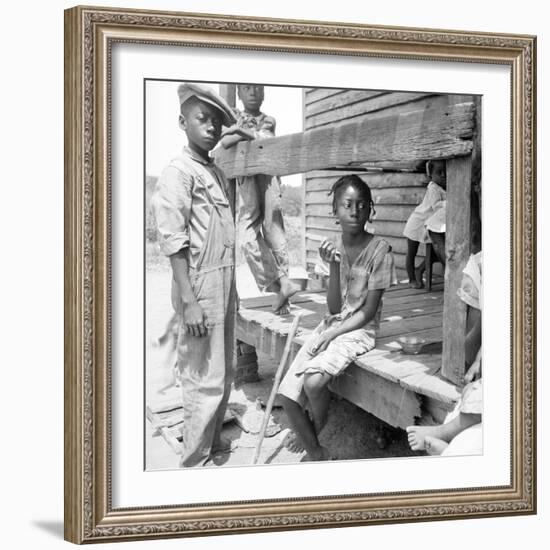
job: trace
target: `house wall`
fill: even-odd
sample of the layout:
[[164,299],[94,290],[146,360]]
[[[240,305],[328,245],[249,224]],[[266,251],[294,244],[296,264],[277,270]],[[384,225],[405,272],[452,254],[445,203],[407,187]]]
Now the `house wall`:
[[[404,163],[399,169],[377,166],[375,171],[326,170],[309,172],[304,175],[304,194],[305,260],[307,272],[314,273],[318,257],[319,241],[309,236],[335,237],[339,231],[332,214],[332,197],[327,195],[332,185],[341,175],[356,173],[368,183],[372,190],[376,213],[371,228],[377,234],[386,238],[393,248],[399,279],[406,278],[405,264],[406,240],[402,233],[408,217],[423,198],[428,179],[424,171],[424,162],[415,165]],[[458,95],[441,95],[422,92],[388,92],[372,90],[353,90],[306,88],[303,93],[304,111],[304,131],[343,122],[364,120],[463,102],[472,101],[472,96]],[[424,245],[418,251],[419,257],[424,255]]]

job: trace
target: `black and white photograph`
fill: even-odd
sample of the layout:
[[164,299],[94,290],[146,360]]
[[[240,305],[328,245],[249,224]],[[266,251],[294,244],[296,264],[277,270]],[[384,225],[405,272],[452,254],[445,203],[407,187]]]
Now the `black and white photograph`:
[[146,471],[402,458],[483,455],[482,321],[482,96],[436,92],[276,85],[253,82],[188,81],[182,73],[182,80],[144,79],[144,329],[144,467]]

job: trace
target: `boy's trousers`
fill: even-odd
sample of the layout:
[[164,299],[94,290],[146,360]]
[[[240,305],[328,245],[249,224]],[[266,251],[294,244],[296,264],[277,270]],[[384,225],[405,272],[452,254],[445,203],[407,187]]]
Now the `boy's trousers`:
[[210,455],[213,444],[219,439],[232,383],[235,339],[236,294],[234,264],[234,223],[229,207],[223,207],[215,204],[210,217],[206,239],[194,269],[189,270],[195,296],[206,315],[208,331],[206,336],[201,337],[189,335],[181,322],[178,337],[178,361],[183,401],[183,436],[180,466],[187,467],[203,464]]
[[283,276],[288,276],[289,264],[287,241],[284,232],[284,226],[281,207],[281,198],[280,181],[278,177],[266,175],[258,175],[238,178],[238,187],[241,200],[239,215],[240,238],[242,238],[241,248],[252,273],[260,290],[273,290],[270,286]]

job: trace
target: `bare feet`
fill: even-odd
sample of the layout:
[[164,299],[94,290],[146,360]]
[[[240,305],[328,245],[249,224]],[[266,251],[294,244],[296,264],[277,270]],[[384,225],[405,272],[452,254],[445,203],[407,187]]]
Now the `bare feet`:
[[[281,314],[285,314],[289,312],[289,298],[296,294],[300,289],[297,285],[293,283],[286,277],[281,277],[279,280],[280,289],[277,294],[275,300],[273,304],[272,309],[275,313]],[[285,313],[281,313],[285,307],[287,308]]]
[[409,283],[409,287],[415,289],[420,289],[424,288],[424,284],[421,282],[415,281],[413,281]]
[[406,430],[408,434],[408,440],[410,448],[415,451],[426,450],[425,442],[425,438],[429,436],[433,438],[437,438],[439,431],[439,426],[408,426]]
[[294,453],[301,453],[305,451],[305,447],[297,435],[293,432],[289,432],[283,441],[283,445],[290,451]]
[[412,287],[414,288],[424,288],[424,284],[423,279],[424,269],[417,268],[416,270],[415,268],[415,282],[417,286]]
[[428,454],[433,455],[440,455],[448,447],[448,443],[441,439],[427,435],[426,435],[424,440],[425,442],[425,449]]

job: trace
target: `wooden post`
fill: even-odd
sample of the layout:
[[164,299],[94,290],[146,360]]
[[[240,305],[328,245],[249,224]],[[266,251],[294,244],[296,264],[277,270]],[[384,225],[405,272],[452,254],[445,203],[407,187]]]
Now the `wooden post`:
[[225,100],[229,105],[230,107],[235,108],[236,104],[236,84],[220,84],[220,94]]
[[471,155],[447,160],[446,166],[447,195],[446,218],[446,259],[443,318],[443,341],[442,374],[453,383],[460,384],[464,375],[466,314],[466,304],[458,297],[457,292],[461,284],[463,270],[468,260],[470,253],[470,200],[471,178]]

